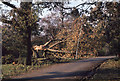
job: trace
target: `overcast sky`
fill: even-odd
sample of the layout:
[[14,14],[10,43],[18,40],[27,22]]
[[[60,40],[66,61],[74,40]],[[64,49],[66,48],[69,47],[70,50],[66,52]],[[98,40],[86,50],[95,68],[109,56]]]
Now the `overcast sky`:
[[[70,4],[66,5],[68,7],[72,7],[76,6],[81,3],[84,3],[86,0],[70,0]],[[20,0],[13,0],[9,3],[16,5],[15,6],[19,8],[20,6]],[[3,9],[9,10],[13,9],[9,7],[5,7],[7,6],[1,3],[3,2],[0,2],[1,6],[2,5],[0,10],[0,14],[1,14]],[[44,9],[44,13],[46,14],[42,14],[44,15],[40,17],[44,17],[51,13],[48,9]],[[46,0],[46,1],[47,1],[48,0]],[[88,1],[90,0],[87,0]]]
[[[70,4],[67,5],[65,5],[69,7],[73,7],[85,2],[93,2],[93,1],[120,1],[120,0],[69,0],[70,1]],[[9,3],[14,4],[16,7],[20,7],[19,3],[20,4],[20,2],[21,0],[11,0],[11,2]],[[1,6],[2,8],[0,9],[0,15],[2,13],[2,9],[7,9],[10,10],[11,8],[10,7],[5,7],[5,5],[0,2],[0,5],[3,5]],[[51,13],[50,11],[46,9],[44,11],[45,14],[43,14],[43,16],[40,17],[44,17]],[[40,1],[40,0],[35,0],[35,1]],[[46,2],[47,0],[45,0]],[[56,1],[54,0],[54,1]],[[29,1],[29,0],[28,0]],[[42,1],[43,1],[43,0]],[[50,0],[49,0],[50,1]],[[52,1],[52,0],[51,0]],[[59,1],[59,0],[58,0]]]

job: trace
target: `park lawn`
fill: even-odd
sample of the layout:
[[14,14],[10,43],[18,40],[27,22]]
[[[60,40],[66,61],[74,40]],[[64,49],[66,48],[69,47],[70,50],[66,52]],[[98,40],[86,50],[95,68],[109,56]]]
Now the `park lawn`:
[[94,76],[91,78],[90,77],[90,81],[98,81],[96,80],[100,81],[104,81],[102,80],[107,81],[105,80],[109,81],[107,80],[114,81],[120,81],[120,58],[116,58],[114,59],[110,59],[102,64],[96,72]]

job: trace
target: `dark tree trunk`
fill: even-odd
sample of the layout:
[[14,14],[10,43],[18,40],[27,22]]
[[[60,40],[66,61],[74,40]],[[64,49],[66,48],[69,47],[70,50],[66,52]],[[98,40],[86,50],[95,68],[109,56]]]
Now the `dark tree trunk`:
[[[27,55],[26,60],[26,65],[31,65],[31,60],[33,52],[32,51],[31,39],[31,35],[32,29],[30,28],[33,28],[29,25],[29,21],[27,20],[29,20],[27,16],[31,13],[25,13],[24,17],[25,15],[25,19],[27,30],[27,34],[26,32],[27,35],[27,39],[26,37],[27,43],[26,42],[27,46],[26,44],[27,48],[27,54],[26,57]],[[28,12],[28,11],[31,12],[32,2],[21,2],[21,4],[20,4],[22,9]]]
[[33,54],[32,51],[31,38],[31,27],[27,27],[27,35],[28,33],[27,42],[27,52],[26,65],[31,65],[31,61],[32,55]]

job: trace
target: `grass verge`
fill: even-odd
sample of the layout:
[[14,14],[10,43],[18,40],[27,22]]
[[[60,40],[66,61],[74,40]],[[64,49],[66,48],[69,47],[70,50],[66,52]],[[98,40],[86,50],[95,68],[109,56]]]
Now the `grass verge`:
[[102,64],[93,77],[88,80],[90,81],[109,81],[107,80],[112,81],[120,81],[120,58],[116,58],[114,59],[110,59]]

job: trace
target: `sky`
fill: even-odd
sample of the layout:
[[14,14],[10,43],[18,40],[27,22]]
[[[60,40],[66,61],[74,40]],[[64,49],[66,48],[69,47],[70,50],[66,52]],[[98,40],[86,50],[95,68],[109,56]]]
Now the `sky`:
[[[85,2],[87,0],[70,0],[70,4],[66,5],[69,7],[73,7],[76,6],[81,3]],[[2,5],[0,10],[0,14],[3,13],[3,9],[11,10],[13,8],[7,7],[5,6],[7,5],[2,4],[1,0],[0,2],[0,5]],[[11,0],[11,2],[10,3],[15,5],[15,6],[19,8],[20,6],[20,0]],[[39,16],[43,18],[44,17],[50,14],[51,13],[48,9],[44,9],[44,13],[46,13],[42,15],[44,16]],[[37,1],[39,0],[35,0]],[[1,25],[1,21],[0,23]],[[47,1],[48,0],[46,0],[46,1]]]
[[[93,1],[120,1],[120,0],[70,0],[70,4],[67,5],[68,7],[73,7],[78,5],[87,1],[87,2],[93,2]],[[17,7],[19,8],[20,7],[20,5],[19,6],[21,0],[7,0],[7,1],[12,1],[9,3],[14,4]],[[0,15],[2,13],[3,9],[8,9],[9,10],[13,9],[9,7],[6,7],[6,5],[2,4],[2,2],[0,1],[1,8],[0,8]],[[48,15],[48,14],[52,13],[48,9],[44,9],[44,12],[45,14],[43,14],[43,16],[41,16],[42,18]],[[50,1],[50,0],[41,0],[41,1]],[[35,1],[40,1],[40,0],[34,0],[33,2]],[[55,0],[53,0],[54,2]],[[0,24],[1,24],[1,21]],[[29,0],[28,0],[29,1]],[[52,1],[52,0],[51,0]],[[59,1],[59,0],[58,0]],[[65,1],[65,0],[64,0]],[[66,0],[67,1],[67,0]]]
[[[70,4],[66,5],[69,7],[73,7],[85,2],[89,2],[98,1],[120,1],[120,0],[69,0],[70,1]],[[12,1],[10,3],[15,5],[16,7],[20,7],[19,3],[20,5],[20,1],[24,1],[22,0],[5,0],[8,1]],[[12,8],[8,7],[5,7],[5,5],[1,3],[1,0],[0,2],[0,6],[2,4],[2,8],[0,9],[6,9],[10,10]],[[50,13],[49,10],[48,12],[46,8],[44,11],[46,14],[42,16],[44,16]],[[51,0],[33,0],[33,2],[38,1],[53,1]],[[28,1],[30,0],[25,0]],[[52,0],[54,1],[56,0]],[[61,2],[62,0],[60,0]],[[66,0],[67,2],[68,0]],[[63,0],[64,1],[65,1],[65,0]],[[1,13],[1,12],[0,11],[0,13]],[[58,0],[58,1],[59,1],[59,0]]]

